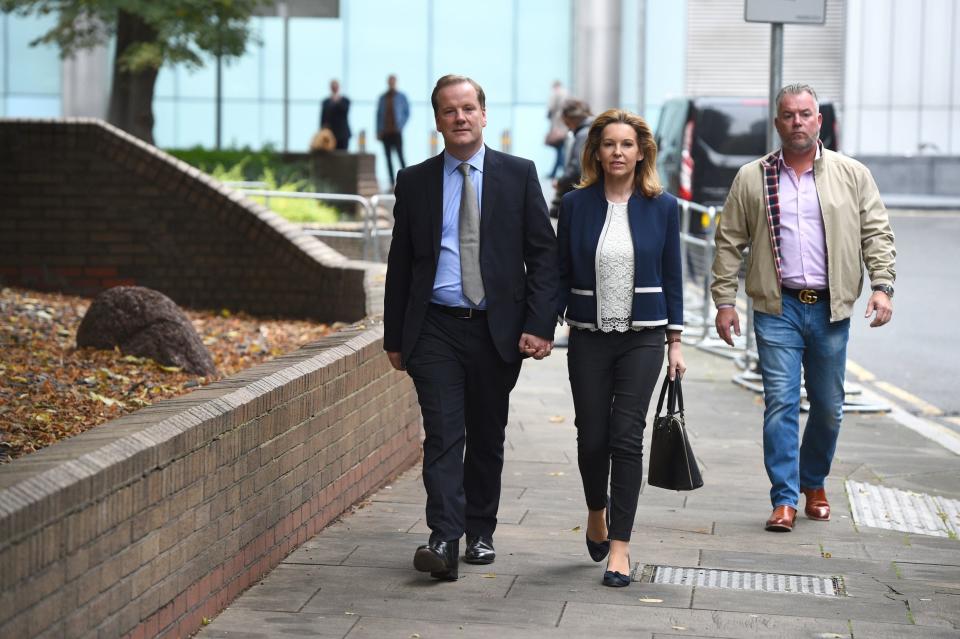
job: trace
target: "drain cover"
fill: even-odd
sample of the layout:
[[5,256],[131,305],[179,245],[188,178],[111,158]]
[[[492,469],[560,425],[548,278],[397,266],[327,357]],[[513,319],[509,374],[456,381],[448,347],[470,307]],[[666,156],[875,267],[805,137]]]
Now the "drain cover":
[[644,565],[639,581],[648,583],[695,586],[709,588],[729,589],[768,592],[806,594],[824,596],[842,596],[846,594],[842,577],[823,577],[811,575],[802,575],[739,571],[655,565]]
[[847,481],[846,486],[850,501],[854,522],[858,525],[935,536],[957,538],[960,533],[960,501],[945,498],[853,481]]

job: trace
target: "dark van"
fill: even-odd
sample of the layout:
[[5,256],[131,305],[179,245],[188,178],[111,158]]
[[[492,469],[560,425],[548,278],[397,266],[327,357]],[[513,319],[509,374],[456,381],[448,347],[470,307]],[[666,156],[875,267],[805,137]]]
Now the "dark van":
[[[657,167],[666,190],[680,198],[705,205],[722,206],[737,170],[743,165],[763,155],[766,150],[766,129],[768,118],[768,99],[759,98],[699,97],[669,100],[663,107],[655,136],[658,147]],[[820,109],[823,119],[820,136],[825,148],[837,150],[837,123],[832,103],[820,103]],[[691,216],[691,226],[699,226],[699,216]],[[690,228],[691,233],[701,230]]]

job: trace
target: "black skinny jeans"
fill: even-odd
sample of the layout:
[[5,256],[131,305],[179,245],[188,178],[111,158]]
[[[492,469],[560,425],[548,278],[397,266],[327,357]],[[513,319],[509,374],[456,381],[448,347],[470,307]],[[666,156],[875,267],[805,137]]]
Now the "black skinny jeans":
[[665,329],[661,328],[635,331],[605,333],[571,328],[568,350],[568,368],[576,416],[578,460],[587,505],[590,510],[600,510],[608,506],[607,492],[608,478],[610,493],[610,523],[607,537],[612,540],[630,541],[643,476],[642,465],[643,432],[650,399],[660,377],[664,358]]

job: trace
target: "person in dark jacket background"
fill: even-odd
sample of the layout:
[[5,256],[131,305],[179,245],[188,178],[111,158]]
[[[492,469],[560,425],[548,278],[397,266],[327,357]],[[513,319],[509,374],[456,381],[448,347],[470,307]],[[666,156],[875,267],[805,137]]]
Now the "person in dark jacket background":
[[320,124],[321,129],[329,127],[336,139],[336,150],[347,150],[351,133],[348,121],[348,116],[350,105],[350,100],[340,93],[340,86],[338,80],[334,79],[330,82],[331,95],[322,101]]
[[401,169],[406,167],[403,152],[402,130],[409,117],[410,109],[407,97],[401,92],[396,89],[396,76],[392,74],[387,78],[388,90],[379,97],[376,115],[376,125],[377,137],[383,144],[391,185],[395,182],[396,175],[393,164],[392,157],[394,151],[398,158]]
[[672,379],[686,371],[679,338],[683,325],[681,257],[677,200],[663,191],[656,172],[656,144],[645,120],[627,111],[612,109],[599,115],[590,126],[583,154],[582,177],[577,189],[562,197],[558,226],[560,275],[558,313],[572,328],[568,348],[568,367],[576,417],[578,460],[588,511],[586,545],[594,562],[609,557],[602,584],[620,588],[630,584],[631,562],[628,549],[642,480],[642,440],[647,409],[663,363],[665,341],[668,347],[668,374]]

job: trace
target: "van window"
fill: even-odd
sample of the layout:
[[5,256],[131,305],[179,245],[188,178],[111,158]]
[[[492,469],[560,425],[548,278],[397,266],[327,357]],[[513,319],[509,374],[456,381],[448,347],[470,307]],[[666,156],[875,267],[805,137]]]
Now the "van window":
[[766,127],[766,104],[724,104],[722,105],[705,105],[700,112],[697,127],[697,135],[713,151],[727,155],[746,155],[755,157],[761,155],[765,149]]
[[673,100],[665,104],[662,109],[657,129],[658,145],[658,154],[679,153],[682,142],[683,129],[686,116],[687,106],[687,100]]

